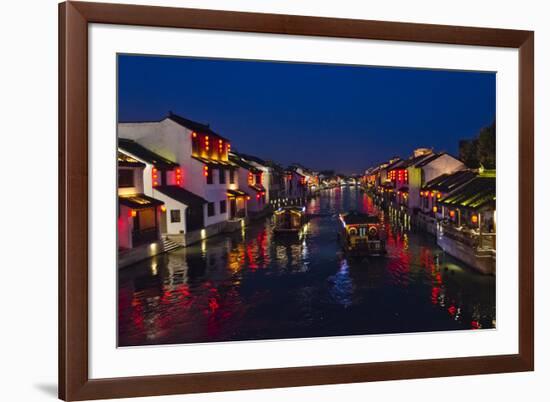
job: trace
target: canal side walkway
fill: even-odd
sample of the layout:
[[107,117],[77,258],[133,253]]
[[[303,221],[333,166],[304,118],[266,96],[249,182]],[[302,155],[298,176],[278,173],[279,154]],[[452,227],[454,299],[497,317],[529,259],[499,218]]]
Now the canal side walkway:
[[[496,238],[494,234],[491,234],[491,239],[487,240],[486,238],[488,234],[478,234],[471,232],[461,231],[432,216],[424,214],[421,210],[412,215],[407,211],[398,210],[398,216],[402,219],[409,221],[403,227],[413,228],[424,232],[435,237],[436,243],[444,252],[465,263],[480,273],[492,275],[496,275]],[[385,201],[368,189],[363,188],[375,201],[375,202],[384,212],[393,211],[393,204],[388,205]]]

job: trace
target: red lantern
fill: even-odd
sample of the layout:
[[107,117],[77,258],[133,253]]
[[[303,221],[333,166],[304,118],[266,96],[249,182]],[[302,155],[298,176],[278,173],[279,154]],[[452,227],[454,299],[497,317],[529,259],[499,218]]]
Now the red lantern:
[[155,187],[159,185],[158,178],[158,172],[157,168],[153,168],[152,171],[152,177],[153,187]]
[[179,168],[177,168],[176,171],[176,183],[177,185],[181,185],[182,181],[181,179],[182,179],[181,169]]

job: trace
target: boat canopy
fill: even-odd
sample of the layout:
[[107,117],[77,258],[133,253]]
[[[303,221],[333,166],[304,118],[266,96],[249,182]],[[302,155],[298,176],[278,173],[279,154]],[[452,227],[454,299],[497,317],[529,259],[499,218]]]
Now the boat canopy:
[[346,213],[340,215],[340,218],[345,225],[372,224],[379,223],[379,219],[377,215],[374,215],[354,211]]

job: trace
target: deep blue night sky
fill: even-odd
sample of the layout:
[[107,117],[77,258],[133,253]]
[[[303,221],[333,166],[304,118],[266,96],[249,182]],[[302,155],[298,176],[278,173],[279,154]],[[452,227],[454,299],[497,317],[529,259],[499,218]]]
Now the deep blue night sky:
[[329,65],[121,55],[119,59],[119,121],[158,120],[166,116],[170,110],[187,118],[209,124],[213,130],[230,139],[234,150],[273,160],[285,165],[296,162],[315,169],[332,169],[344,173],[357,173],[394,155],[408,157],[415,147],[429,147],[457,155],[459,139],[473,137],[483,127],[492,123],[496,114],[496,74],[488,73]]

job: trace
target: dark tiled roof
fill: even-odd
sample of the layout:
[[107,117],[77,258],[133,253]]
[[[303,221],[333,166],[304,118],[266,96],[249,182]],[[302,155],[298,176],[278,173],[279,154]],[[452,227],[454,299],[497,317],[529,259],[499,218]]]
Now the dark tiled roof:
[[269,166],[268,162],[258,157],[251,155],[241,153],[237,153],[239,157],[248,161],[252,161],[261,165],[265,166]]
[[296,170],[296,166],[291,166],[287,168],[287,172],[289,173],[293,173],[297,175],[303,177],[307,177],[303,174],[302,174]]
[[427,154],[420,155],[416,157],[412,157],[406,160],[405,163],[404,167],[408,167],[413,166],[418,163],[425,159],[432,157],[437,154],[431,153]]
[[227,192],[228,195],[234,197],[240,197],[247,196],[247,193],[241,190],[234,190],[228,189]]
[[124,205],[133,209],[144,209],[159,206],[164,204],[164,202],[153,198],[148,196],[144,194],[133,194],[135,195],[123,196],[118,196],[119,204]]
[[457,188],[441,200],[441,203],[447,206],[461,208],[478,209],[487,206],[495,206],[496,202],[496,177],[493,175],[482,175],[477,176],[461,186]]
[[233,163],[243,168],[248,170],[252,173],[261,173],[261,170],[251,165],[245,161],[237,154],[233,152],[229,154],[229,160]]
[[120,151],[118,151],[117,156],[117,160],[118,166],[125,167],[145,167],[144,163],[138,161],[132,157]]
[[250,188],[257,192],[264,192],[265,190],[265,188],[261,185],[249,185]]
[[387,171],[389,171],[400,166],[404,164],[404,162],[403,160],[399,158],[399,159],[393,162],[388,164],[389,165],[384,168]]
[[472,170],[462,170],[449,174],[444,174],[435,178],[426,184],[423,188],[423,190],[429,190],[438,191],[442,193],[448,193],[459,187],[474,178],[478,174]]
[[237,167],[237,164],[236,164],[230,160],[226,161],[220,160],[209,159],[196,156],[192,156],[192,158],[197,160],[211,167],[218,168],[233,168]]
[[156,190],[167,196],[188,206],[194,207],[199,207],[207,203],[207,200],[179,186],[171,185],[163,186],[155,187],[155,191]]
[[284,169],[282,166],[275,162],[271,161],[266,161],[267,166],[271,167],[275,171],[280,174],[284,174]]
[[212,130],[208,124],[199,123],[170,112],[167,117],[178,124],[187,128],[190,130],[200,133],[216,136],[225,141],[229,141],[228,140]]
[[293,163],[291,166],[294,170],[299,169],[300,169],[305,173],[308,175],[314,175],[314,171],[311,169],[302,165],[299,163]]
[[164,169],[171,169],[175,168],[179,166],[178,164],[167,159],[151,151],[140,144],[130,139],[118,138],[118,147],[122,150],[135,156],[135,157],[153,165],[157,168]]
[[422,160],[414,165],[416,166],[414,167],[420,167],[418,168],[425,166],[431,162],[437,159],[442,156],[446,155],[454,159],[459,160],[455,157],[445,152],[440,152],[442,153],[433,154],[432,156]]
[[378,173],[379,169],[380,171],[380,166],[374,168],[369,172],[367,173],[370,175]]

